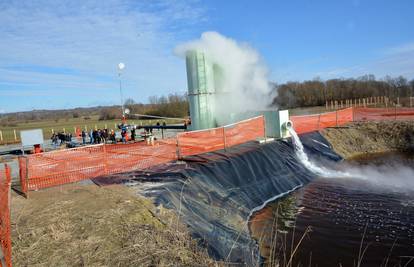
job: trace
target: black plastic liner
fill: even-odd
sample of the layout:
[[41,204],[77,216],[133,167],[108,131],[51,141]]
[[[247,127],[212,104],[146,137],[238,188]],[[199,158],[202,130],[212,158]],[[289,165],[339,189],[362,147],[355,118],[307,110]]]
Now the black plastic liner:
[[[186,158],[185,163],[176,163],[162,166],[145,173],[137,172],[93,179],[96,184],[121,183],[137,184],[140,189],[144,188],[140,193],[155,199],[156,204],[176,210],[180,217],[189,227],[191,233],[205,243],[211,255],[220,260],[249,265],[257,265],[259,255],[256,242],[250,238],[248,227],[248,221],[252,213],[261,208],[267,203],[280,197],[306,184],[315,177],[297,159],[290,140],[286,141],[279,140],[264,144],[253,142],[223,151],[214,152],[192,157]],[[306,152],[312,157],[320,160],[335,161],[342,159],[333,152],[329,143],[317,132],[301,136]]]

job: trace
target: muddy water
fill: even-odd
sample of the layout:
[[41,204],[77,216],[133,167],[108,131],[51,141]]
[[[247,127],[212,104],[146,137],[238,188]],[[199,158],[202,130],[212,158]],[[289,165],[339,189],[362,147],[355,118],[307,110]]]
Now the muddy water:
[[[250,229],[252,236],[259,241],[260,251],[267,264],[275,266],[278,261],[281,266],[287,266],[290,260],[294,266],[358,266],[359,261],[361,266],[414,266],[414,188],[392,188],[361,179],[343,178],[319,178],[293,194],[276,202],[270,204],[251,218]],[[398,155],[393,154],[357,159],[351,164],[375,167],[384,166],[397,169],[402,165],[409,168],[414,168],[414,156]],[[404,179],[414,179],[414,177],[404,177]]]

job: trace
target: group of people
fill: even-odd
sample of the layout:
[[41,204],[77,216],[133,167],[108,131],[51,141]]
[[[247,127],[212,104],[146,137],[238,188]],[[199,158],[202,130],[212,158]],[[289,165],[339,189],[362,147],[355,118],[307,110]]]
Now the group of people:
[[[107,143],[109,142],[115,144],[117,143],[117,139],[115,131],[113,129],[109,130],[105,128],[106,129],[92,129],[88,132],[84,130],[77,132],[77,137],[79,134],[82,139],[82,145],[91,144],[96,144]],[[52,145],[57,146],[64,144],[70,145],[72,141],[72,133],[57,132],[52,134],[51,138],[52,142]],[[135,132],[135,128],[131,128],[130,132],[130,136],[128,136],[128,130],[126,126],[122,124],[119,127],[121,131],[120,136],[120,141],[123,143],[127,143],[128,140],[135,141],[136,136]]]
[[89,143],[91,144],[95,144],[106,143],[109,141],[116,143],[115,133],[113,130],[109,131],[109,130],[105,128],[106,129],[94,129],[96,130],[91,129],[88,134],[85,130],[82,130],[81,134],[83,146],[87,144],[87,139],[86,141],[87,135],[89,138]]
[[[87,137],[89,137],[89,145],[90,144],[95,144],[106,143],[110,142],[115,144],[117,141],[115,132],[113,129],[109,130],[105,128],[106,129],[94,129],[96,130],[91,129],[88,134],[86,131],[82,130],[81,134],[82,140],[82,144],[85,145],[88,143],[87,141]],[[124,144],[125,143],[127,142],[128,136],[126,127],[121,127],[121,140]],[[131,129],[131,140],[134,141],[135,139],[135,129]]]
[[54,133],[54,131],[51,138],[52,142],[52,145],[55,146],[61,145],[66,143],[69,142],[69,144],[72,140],[72,134],[70,133],[66,133],[62,132]]

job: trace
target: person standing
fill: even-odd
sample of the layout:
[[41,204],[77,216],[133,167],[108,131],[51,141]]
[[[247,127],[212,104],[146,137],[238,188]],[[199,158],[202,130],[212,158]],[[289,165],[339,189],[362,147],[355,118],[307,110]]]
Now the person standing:
[[86,143],[86,133],[83,129],[81,133],[82,139],[82,144],[85,145]]
[[126,130],[122,130],[121,133],[121,135],[122,143],[126,144]]
[[135,142],[135,128],[134,126],[131,130],[131,138],[132,142]]
[[110,138],[113,144],[116,144],[116,138],[114,130],[112,129],[110,134]]
[[94,142],[93,129],[91,129],[89,133],[90,140],[90,144],[93,144]]

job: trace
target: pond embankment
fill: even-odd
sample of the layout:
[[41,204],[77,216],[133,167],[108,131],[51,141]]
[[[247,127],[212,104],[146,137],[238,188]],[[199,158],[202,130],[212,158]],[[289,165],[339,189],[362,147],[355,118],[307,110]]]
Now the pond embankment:
[[12,234],[13,266],[20,266],[196,266],[221,266],[207,255],[206,251],[198,246],[196,241],[192,239],[186,228],[171,211],[157,209],[150,200],[137,196],[134,191],[124,186],[116,185],[101,187],[92,184],[88,185],[73,184],[30,193],[29,199],[25,199],[13,192],[12,197]]
[[381,121],[379,122],[358,122],[350,124],[344,127],[332,128],[327,128],[321,131],[321,133],[328,141],[332,146],[335,152],[345,159],[350,159],[354,157],[362,156],[367,154],[382,153],[397,151],[405,152],[414,150],[414,121]]

